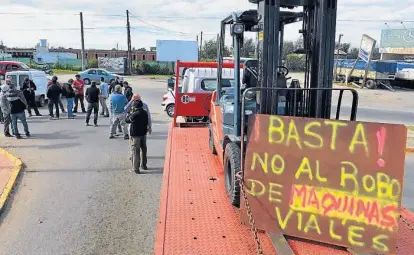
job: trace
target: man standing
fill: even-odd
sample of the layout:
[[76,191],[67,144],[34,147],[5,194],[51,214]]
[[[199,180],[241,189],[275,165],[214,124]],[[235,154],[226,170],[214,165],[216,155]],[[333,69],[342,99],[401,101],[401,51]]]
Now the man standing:
[[[53,120],[59,119],[59,100],[61,96],[62,92],[62,88],[59,86],[57,80],[59,79],[55,76],[53,76],[52,81],[52,83],[47,90],[48,104],[50,119]],[[55,105],[56,116],[53,115],[53,108]]]
[[133,96],[132,87],[130,87],[127,81],[125,81],[123,82],[124,88],[124,94],[126,97],[129,102],[131,100]]
[[9,82],[9,86],[10,88],[9,90],[6,94],[8,102],[9,100],[10,106],[10,111],[12,126],[12,130],[13,134],[17,139],[21,139],[22,138],[18,130],[17,121],[18,119],[22,122],[26,136],[26,137],[30,137],[30,134],[28,126],[26,119],[25,111],[27,107],[27,103],[22,91],[18,90],[14,84],[10,83]]
[[[128,115],[131,111],[132,103],[133,105],[134,101],[138,101],[138,100],[142,101],[142,99],[140,95],[138,94],[134,94],[132,98],[125,107],[125,110]],[[148,118],[148,123],[149,129],[148,131],[151,135],[152,129],[152,123],[151,116],[149,108],[147,104],[143,102],[143,109],[147,112]]]
[[[60,106],[62,113],[66,113],[62,100],[61,101],[62,93],[59,97],[58,104]],[[48,89],[53,83],[53,78],[52,81],[48,82],[47,87]],[[58,82],[55,83],[62,89],[63,92],[64,87],[63,89],[63,85],[62,85]]]
[[91,83],[91,87],[89,87],[86,91],[86,99],[88,103],[87,109],[86,120],[86,126],[89,126],[89,122],[91,114],[93,108],[94,114],[94,126],[96,127],[98,126],[97,121],[98,119],[99,103],[100,92],[96,85],[96,84],[95,80]]
[[81,105],[82,111],[82,113],[86,113],[84,103],[84,82],[81,78],[79,74],[75,75],[76,79],[73,84],[73,86],[75,93],[75,104],[74,108],[73,113],[77,113],[78,106],[78,102],[79,100]]
[[109,111],[107,105],[107,101],[109,94],[109,87],[107,83],[106,84],[103,77],[101,77],[100,90],[100,103],[102,108],[101,112],[101,116],[108,117],[109,117]]
[[126,122],[130,124],[130,136],[131,156],[133,169],[130,169],[139,175],[140,171],[140,165],[142,161],[142,169],[147,170],[147,153],[146,136],[149,128],[148,123],[148,116],[147,112],[143,108],[143,104],[141,100],[137,100],[132,102],[131,113],[127,117]]
[[33,108],[36,115],[37,116],[42,116],[39,111],[37,105],[35,98],[35,92],[37,89],[37,88],[34,82],[27,77],[26,77],[22,85],[21,90],[22,90],[26,100],[28,104],[27,110],[30,118],[32,115],[31,108]]
[[73,118],[77,116],[73,114],[73,103],[75,95],[75,94],[74,90],[72,86],[74,81],[73,79],[69,79],[67,84],[64,84],[63,88],[62,95],[65,96],[67,103],[68,115],[68,119],[75,119]]
[[6,94],[9,90],[9,85],[8,85],[4,84],[6,85],[1,85],[0,90],[0,110],[4,119],[4,136],[7,137],[12,137],[12,135],[10,133],[10,126],[11,122],[10,109],[11,111],[9,100],[8,102]]
[[125,123],[125,111],[124,109],[127,104],[128,103],[126,98],[122,93],[122,89],[120,85],[116,85],[113,94],[111,94],[110,99],[111,124],[110,135],[109,139],[113,139],[117,128],[119,124],[122,128],[125,140],[129,139],[129,137]]

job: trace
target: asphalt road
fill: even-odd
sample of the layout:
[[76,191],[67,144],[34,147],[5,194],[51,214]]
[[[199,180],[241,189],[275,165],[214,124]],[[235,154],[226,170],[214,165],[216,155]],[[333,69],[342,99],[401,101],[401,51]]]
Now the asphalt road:
[[139,91],[152,110],[153,124],[153,133],[148,138],[149,171],[139,176],[128,171],[130,166],[128,142],[120,138],[109,141],[109,118],[103,118],[99,120],[100,127],[85,127],[84,114],[79,114],[76,120],[62,119],[58,121],[48,121],[46,109],[42,109],[43,117],[34,117],[28,121],[33,138],[21,140],[0,138],[2,146],[6,145],[13,153],[22,158],[27,167],[22,176],[12,202],[0,219],[0,255],[41,255],[80,254],[84,255],[101,254],[118,254],[123,255],[152,254],[163,167],[163,163],[169,119],[160,107],[160,99],[165,89],[165,84],[147,80],[135,81],[134,91]]
[[[6,147],[16,155],[22,158],[27,167],[23,173],[12,201],[0,219],[0,255],[45,255],[76,254],[89,255],[102,254],[139,255],[152,254],[163,167],[163,163],[169,118],[161,111],[160,100],[166,88],[166,81],[159,81],[130,78],[135,92],[139,92],[150,106],[154,122],[153,132],[148,141],[150,170],[141,175],[136,175],[127,171],[129,167],[128,142],[121,138],[109,140],[109,120],[105,118],[99,120],[100,127],[84,127],[84,114],[79,114],[76,120],[62,119],[58,121],[48,121],[46,109],[42,109],[43,117],[33,117],[29,122],[33,138],[21,140],[1,138],[1,145]],[[362,103],[358,113],[358,120],[403,123],[414,120],[412,113],[396,110],[376,109],[370,108]],[[405,182],[403,204],[414,211],[414,189],[410,184],[414,182],[414,156],[408,155],[406,161]],[[349,114],[350,108],[345,106],[342,110],[343,117]]]

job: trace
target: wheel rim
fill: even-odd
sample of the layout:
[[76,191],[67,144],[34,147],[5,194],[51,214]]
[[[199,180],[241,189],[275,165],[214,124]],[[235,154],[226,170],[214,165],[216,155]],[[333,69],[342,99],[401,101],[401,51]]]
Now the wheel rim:
[[88,84],[90,83],[88,79],[85,79],[84,81],[86,85],[90,85]]
[[169,116],[173,116],[174,114],[174,106],[170,106],[168,107],[167,108],[167,113]]

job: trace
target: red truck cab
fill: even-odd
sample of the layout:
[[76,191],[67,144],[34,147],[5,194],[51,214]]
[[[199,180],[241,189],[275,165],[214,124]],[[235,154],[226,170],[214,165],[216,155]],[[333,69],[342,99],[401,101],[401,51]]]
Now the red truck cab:
[[13,61],[0,61],[0,80],[4,80],[7,72],[16,71],[28,70],[31,68],[25,64],[21,62]]

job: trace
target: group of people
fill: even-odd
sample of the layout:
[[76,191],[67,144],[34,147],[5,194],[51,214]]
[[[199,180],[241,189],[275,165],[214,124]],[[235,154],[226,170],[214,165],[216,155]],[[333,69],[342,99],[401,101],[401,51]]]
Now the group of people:
[[[93,110],[93,125],[98,127],[98,121],[99,109],[101,105],[100,115],[104,117],[110,117],[110,124],[109,139],[115,138],[117,129],[119,133],[123,134],[124,139],[130,141],[132,167],[131,172],[140,173],[140,167],[145,170],[147,169],[147,154],[146,135],[152,132],[151,115],[148,105],[143,102],[139,94],[133,94],[132,88],[126,81],[122,82],[115,80],[109,86],[102,77],[99,88],[95,81],[85,90],[85,85],[80,75],[76,75],[75,80],[71,79],[66,84],[60,84],[57,77],[55,75],[47,85],[48,110],[51,120],[58,120],[60,116],[59,112],[66,113],[65,108],[62,102],[62,97],[66,98],[67,106],[68,119],[75,119],[79,104],[80,104],[82,113],[86,113],[85,122],[86,126],[90,126],[90,121]],[[6,80],[6,84],[0,86],[0,120],[4,125],[4,133],[5,137],[13,137],[13,135],[18,139],[22,138],[18,130],[17,119],[22,122],[26,136],[30,137],[29,127],[27,123],[25,110],[27,110],[30,118],[32,115],[32,108],[37,116],[42,116],[39,111],[35,99],[36,84],[27,77],[19,90],[11,80]],[[84,98],[88,104],[85,110]],[[10,125],[12,133],[10,135]]]

